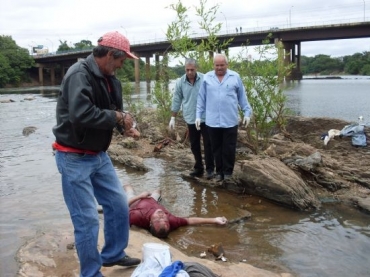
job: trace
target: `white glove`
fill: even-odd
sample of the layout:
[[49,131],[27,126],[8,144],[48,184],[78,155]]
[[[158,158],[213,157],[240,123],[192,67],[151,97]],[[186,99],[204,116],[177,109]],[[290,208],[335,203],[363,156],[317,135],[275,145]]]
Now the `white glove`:
[[244,117],[243,122],[242,123],[244,127],[247,127],[249,125],[250,121],[250,117],[246,117],[248,116]]
[[200,130],[200,126],[201,122],[200,118],[197,118],[195,121],[195,125],[197,130]]
[[220,225],[224,225],[227,224],[228,220],[224,217],[216,217],[215,219],[215,223]]
[[174,130],[175,128],[175,117],[171,117],[171,119],[169,123],[169,129],[170,129]]

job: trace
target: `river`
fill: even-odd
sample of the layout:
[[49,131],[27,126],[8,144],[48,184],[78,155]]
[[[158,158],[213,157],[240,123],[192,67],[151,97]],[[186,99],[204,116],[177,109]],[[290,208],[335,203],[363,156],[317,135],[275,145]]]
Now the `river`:
[[[138,172],[116,165],[117,171],[123,183],[131,183],[138,191],[160,187],[164,196],[164,203],[174,214],[182,216],[216,216],[221,215],[232,216],[236,208],[244,205],[252,214],[252,218],[244,222],[235,223],[225,228],[210,226],[183,227],[173,232],[167,242],[188,253],[197,254],[211,244],[222,242],[227,256],[233,261],[244,259],[252,265],[274,271],[290,272],[297,276],[307,277],[316,276],[370,276],[370,217],[352,208],[327,202],[320,211],[306,212],[298,212],[276,205],[258,197],[240,196],[215,188],[206,188],[181,179],[179,172],[175,171],[167,161],[150,158],[144,161],[151,170],[146,173]],[[55,122],[56,86],[42,88],[25,88],[14,90],[0,90],[0,100],[13,99],[14,103],[0,103],[0,276],[8,277],[15,276],[18,268],[15,256],[18,249],[31,238],[50,229],[71,228],[69,216],[62,197],[60,179],[51,150],[51,144],[54,138],[51,129]],[[370,122],[370,77],[343,77],[343,79],[327,80],[304,80],[294,83],[294,87],[287,91],[288,105],[293,112],[302,116],[338,118],[354,122],[361,114],[366,121]],[[146,83],[141,83],[136,98],[147,102],[150,97],[146,93]],[[22,136],[22,129],[27,126],[37,126],[36,132],[28,136]],[[23,100],[28,97],[35,97],[32,101]]]

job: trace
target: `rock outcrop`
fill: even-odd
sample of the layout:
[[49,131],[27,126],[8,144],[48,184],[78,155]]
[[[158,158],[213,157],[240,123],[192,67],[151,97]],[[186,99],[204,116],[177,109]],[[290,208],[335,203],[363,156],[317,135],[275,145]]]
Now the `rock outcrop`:
[[[232,180],[223,183],[222,187],[239,194],[250,194],[260,196],[285,206],[300,210],[316,209],[320,207],[321,201],[332,199],[357,207],[363,211],[370,212],[367,204],[370,198],[370,151],[369,147],[356,148],[352,146],[350,138],[334,138],[325,146],[320,135],[330,129],[341,129],[350,122],[329,118],[314,118],[292,117],[288,120],[286,132],[277,134],[271,138],[269,147],[262,153],[254,156],[243,141],[239,139],[237,159]],[[112,159],[139,170],[148,170],[139,157],[150,156],[171,160],[171,166],[182,172],[192,166],[193,160],[186,137],[186,124],[179,119],[177,121],[176,132],[166,133],[155,124],[154,114],[147,110],[142,122],[151,122],[138,124],[144,138],[136,142],[139,146],[130,148],[124,138],[117,136],[109,149],[109,153]],[[156,143],[164,140],[170,142],[154,153]],[[213,181],[198,179],[202,184],[214,186],[220,184]]]

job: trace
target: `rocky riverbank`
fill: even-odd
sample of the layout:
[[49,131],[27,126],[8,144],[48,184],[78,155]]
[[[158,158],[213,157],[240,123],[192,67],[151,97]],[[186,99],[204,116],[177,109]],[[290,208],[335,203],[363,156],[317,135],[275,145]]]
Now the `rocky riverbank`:
[[[200,178],[196,180],[203,184],[213,186],[217,185],[239,194],[250,194],[260,196],[293,209],[304,210],[317,209],[324,201],[339,202],[354,206],[366,213],[370,213],[370,147],[352,147],[350,137],[336,137],[324,145],[321,135],[331,129],[341,129],[350,123],[345,121],[331,118],[314,118],[290,117],[285,134],[279,133],[271,137],[269,147],[264,152],[255,156],[248,147],[245,138],[245,130],[239,130],[237,153],[237,159],[232,180],[222,184]],[[138,141],[116,135],[109,151],[111,158],[116,161],[139,170],[146,170],[141,158],[153,156],[171,160],[171,165],[180,171],[185,172],[193,166],[193,160],[186,137],[186,124],[178,119],[175,133],[167,133],[158,127],[152,113],[148,111],[139,126],[143,138]],[[366,130],[368,135],[368,142],[370,142],[370,130]],[[183,173],[183,177],[187,178],[187,174]]]
[[[257,195],[293,209],[301,210],[316,209],[325,201],[337,202],[357,207],[362,211],[370,214],[370,147],[357,148],[352,146],[350,138],[334,138],[325,146],[320,136],[330,129],[342,129],[349,122],[328,118],[313,118],[291,117],[288,122],[286,133],[274,135],[271,139],[269,148],[259,155],[254,155],[245,142],[245,130],[240,130],[237,151],[237,161],[233,178],[229,183],[218,183],[201,178],[194,179],[203,185],[210,186],[219,186],[234,193]],[[139,121],[138,127],[143,137],[137,141],[116,134],[108,151],[112,159],[136,170],[149,171],[143,162],[145,157],[154,157],[170,160],[173,167],[182,172],[183,178],[189,178],[188,173],[194,163],[186,137],[186,125],[178,118],[175,132],[169,133],[159,127],[153,111],[146,111]],[[73,236],[72,225],[56,230],[50,230],[30,240],[19,252],[17,257],[21,265],[20,276],[78,276],[78,262],[73,244]],[[245,263],[226,263],[209,258],[188,257],[171,246],[172,259],[200,262],[223,276],[244,276],[245,272],[250,276],[292,276],[288,273],[275,273],[254,267]],[[130,242],[127,251],[131,256],[142,257],[141,249],[144,242],[161,242],[144,231],[133,228],[130,233]],[[105,276],[130,276],[134,269],[111,268],[102,270]],[[103,245],[103,238],[99,237],[99,245]]]
[[[17,258],[21,266],[18,276],[27,277],[59,276],[64,277],[79,277],[79,268],[77,254],[74,245],[73,229],[72,226],[66,226],[66,228],[61,230],[55,230],[40,234],[28,242],[25,246],[20,249]],[[169,245],[172,258],[172,261],[195,262],[202,264],[221,276],[224,277],[247,276],[244,274],[248,271],[248,276],[253,277],[293,277],[288,273],[276,273],[252,266],[244,262],[236,263],[226,262],[187,256],[180,251],[164,242],[150,235],[145,231],[134,228],[131,229],[130,234],[129,244],[126,250],[129,256],[142,258],[142,247],[144,243],[159,243]],[[102,268],[101,271],[104,276],[111,277],[130,277],[136,267],[123,267],[115,266],[110,268]],[[103,230],[101,227],[99,234],[100,235],[98,244],[100,248],[104,245]]]

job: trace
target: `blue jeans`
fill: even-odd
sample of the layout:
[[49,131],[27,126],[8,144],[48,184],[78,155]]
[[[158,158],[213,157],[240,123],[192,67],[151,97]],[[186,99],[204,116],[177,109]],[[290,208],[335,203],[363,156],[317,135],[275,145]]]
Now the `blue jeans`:
[[[100,269],[103,262],[106,263],[114,262],[122,258],[126,255],[124,251],[128,244],[129,230],[129,210],[127,197],[110,159],[106,152],[101,152],[96,155],[69,153],[56,151],[55,157],[57,166],[62,178],[62,186],[64,199],[69,211],[74,228],[75,242],[77,252],[80,262],[80,277],[101,277]],[[99,216],[95,199],[103,207],[104,219],[104,233],[105,243],[100,254],[98,250]]]

